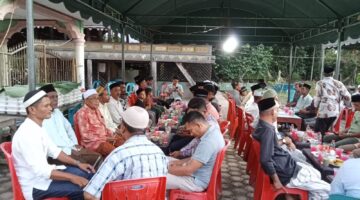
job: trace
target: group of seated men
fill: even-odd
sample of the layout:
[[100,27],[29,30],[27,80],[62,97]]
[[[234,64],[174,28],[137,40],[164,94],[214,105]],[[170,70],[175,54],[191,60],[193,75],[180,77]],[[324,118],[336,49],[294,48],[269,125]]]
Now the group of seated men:
[[149,125],[149,114],[143,107],[133,106],[124,110],[120,102],[121,83],[117,82],[110,85],[110,98],[107,94],[107,90],[101,87],[87,90],[83,93],[84,103],[82,108],[75,113],[74,120],[75,132],[58,107],[58,95],[54,86],[50,84],[29,92],[24,98],[24,103],[27,113],[27,117],[15,134],[12,144],[12,149],[14,164],[25,199],[41,199],[53,197],[67,197],[71,199],[100,199],[105,184],[111,181],[163,176],[167,176],[167,189],[178,189],[197,192],[204,191],[208,186],[217,154],[225,144],[218,124],[219,113],[207,98],[213,99],[214,96],[209,95],[206,89],[196,89],[194,93],[196,97],[190,100],[187,111],[182,120],[183,126],[182,133],[184,137],[191,138],[189,142],[178,149],[170,151],[174,158],[166,157],[163,151],[146,137],[145,130]]

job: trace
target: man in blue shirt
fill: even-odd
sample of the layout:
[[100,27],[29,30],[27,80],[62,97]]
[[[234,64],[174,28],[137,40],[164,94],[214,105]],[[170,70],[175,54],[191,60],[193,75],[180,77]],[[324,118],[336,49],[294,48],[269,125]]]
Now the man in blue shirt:
[[192,157],[180,160],[175,160],[171,161],[168,168],[169,172],[167,176],[167,189],[179,189],[191,192],[199,192],[203,191],[208,187],[217,155],[219,152],[225,145],[223,137],[219,129],[213,125],[209,124],[202,114],[196,111],[193,111],[186,114],[183,119],[185,123],[185,128],[189,131],[191,135],[200,139],[200,141]]
[[[49,137],[56,146],[62,149],[62,151],[74,159],[86,163],[96,166],[101,163],[101,155],[93,151],[83,148],[79,145],[73,129],[71,125],[68,120],[64,117],[63,113],[58,109],[58,96],[57,92],[52,84],[47,84],[38,89],[45,91],[51,102],[52,112],[50,118],[44,120],[42,125]],[[57,164],[61,164],[57,161],[49,158],[49,162]]]
[[334,179],[331,184],[331,189],[330,194],[338,194],[360,199],[360,173],[358,173],[358,170],[360,166],[360,158],[355,158],[357,159],[350,159],[346,161],[336,174],[335,178]]

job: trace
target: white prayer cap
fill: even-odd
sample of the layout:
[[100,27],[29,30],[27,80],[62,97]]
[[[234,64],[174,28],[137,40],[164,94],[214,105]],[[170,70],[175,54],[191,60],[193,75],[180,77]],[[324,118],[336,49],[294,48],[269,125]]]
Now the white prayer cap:
[[25,109],[26,108],[32,105],[40,99],[45,96],[46,96],[46,93],[42,90],[33,90],[29,92],[25,95],[23,102],[24,104]]
[[91,96],[93,95],[97,95],[97,93],[95,89],[90,89],[86,90],[83,94],[84,99],[86,99]]
[[263,90],[259,89],[258,89],[254,91],[253,95],[255,96],[262,97],[264,92]]
[[125,110],[121,115],[124,122],[131,127],[139,129],[144,129],[148,126],[149,120],[149,115],[147,111],[143,108],[137,106],[133,106]]

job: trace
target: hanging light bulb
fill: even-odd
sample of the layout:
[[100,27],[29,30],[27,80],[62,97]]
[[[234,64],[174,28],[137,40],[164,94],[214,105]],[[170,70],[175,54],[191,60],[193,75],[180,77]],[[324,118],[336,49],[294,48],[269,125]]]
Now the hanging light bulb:
[[225,42],[224,42],[222,47],[225,52],[230,53],[234,52],[234,51],[237,47],[239,43],[236,37],[234,36],[229,36],[231,37],[227,38]]

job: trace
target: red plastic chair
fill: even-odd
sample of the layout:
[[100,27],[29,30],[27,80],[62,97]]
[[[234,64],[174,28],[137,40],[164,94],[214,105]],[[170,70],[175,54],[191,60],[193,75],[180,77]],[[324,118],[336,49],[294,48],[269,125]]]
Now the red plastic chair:
[[274,199],[281,194],[286,194],[299,195],[301,200],[307,200],[308,198],[308,192],[304,190],[284,187],[283,189],[275,191],[275,190],[271,184],[269,176],[265,174],[265,173],[260,165],[260,143],[254,139],[252,143],[254,151],[254,155],[256,158],[258,164],[256,167],[257,170],[256,185],[254,192],[254,200],[272,200]]
[[355,112],[350,109],[349,109],[347,113],[345,128],[346,129],[350,128],[352,122]]
[[221,188],[221,176],[217,175],[221,172],[221,168],[222,162],[225,156],[226,150],[230,144],[230,140],[226,140],[225,145],[218,154],[215,162],[209,185],[206,191],[202,192],[188,192],[180,190],[171,190],[170,193],[170,200],[180,200],[178,199],[185,200],[213,200],[218,199],[218,195],[220,194]]
[[242,135],[240,135],[240,138],[238,150],[238,155],[241,156],[243,152],[245,155],[245,150],[247,145],[248,147],[249,135],[251,134],[252,130],[251,124],[253,121],[253,120],[252,116],[248,113],[245,113],[244,111],[245,118],[243,119],[242,126],[244,126]]
[[[0,145],[0,148],[3,152],[8,163],[10,173],[11,177],[11,181],[13,193],[13,199],[16,200],[23,200],[25,199],[22,192],[21,187],[18,180],[14,166],[12,156],[12,143],[10,142],[5,142]],[[45,200],[67,200],[69,199],[65,197],[63,198],[48,198]]]
[[240,142],[244,137],[245,131],[246,131],[245,128],[244,110],[241,107],[237,106],[236,105],[236,109],[238,117],[238,126],[237,131],[235,135],[235,138],[234,149],[238,149],[237,148]]
[[102,195],[102,200],[118,200],[116,199],[139,200],[145,199],[150,200],[156,200],[165,199],[166,183],[166,177],[155,177],[151,178],[147,178],[127,180],[118,181],[114,181],[106,184],[103,190]]
[[133,93],[129,95],[128,100],[128,105],[130,106],[134,106],[137,100],[137,98],[136,93]]
[[226,120],[222,121],[220,121],[219,124],[221,133],[224,135],[224,134],[229,127],[230,123],[230,122]]
[[248,128],[247,134],[245,136],[245,144],[243,148],[243,158],[245,161],[249,161],[248,160],[250,149],[252,142],[251,133],[252,133],[254,129],[251,124],[253,123],[253,119],[254,120],[252,115],[248,113],[245,113],[246,121]]
[[340,129],[341,122],[343,118],[344,112],[346,112],[346,109],[343,109],[340,113],[338,118],[334,126],[333,127],[333,132],[335,133],[339,133]]

